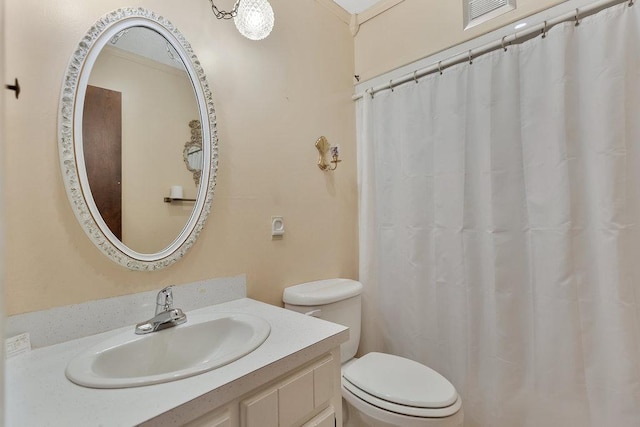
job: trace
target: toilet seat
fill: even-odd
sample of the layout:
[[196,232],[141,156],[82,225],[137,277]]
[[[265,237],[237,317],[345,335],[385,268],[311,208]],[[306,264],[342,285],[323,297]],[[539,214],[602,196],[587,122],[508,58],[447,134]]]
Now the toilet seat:
[[435,371],[421,364],[408,359],[392,355],[380,353],[369,353],[361,358],[343,366],[342,383],[343,389],[371,405],[392,412],[416,417],[431,418],[443,418],[455,414],[461,407],[461,402],[453,385],[441,375]]

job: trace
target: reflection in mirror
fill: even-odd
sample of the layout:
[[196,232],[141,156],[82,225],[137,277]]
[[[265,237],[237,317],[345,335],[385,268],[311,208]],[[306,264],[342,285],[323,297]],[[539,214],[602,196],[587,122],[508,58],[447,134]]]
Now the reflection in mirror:
[[[179,56],[163,36],[148,28],[132,27],[115,35],[99,54],[89,76],[89,85],[84,103],[83,130],[84,157],[89,183],[97,208],[113,234],[131,249],[143,253],[155,253],[165,248],[175,239],[187,222],[194,204],[168,205],[162,201],[172,184],[186,187],[192,177],[185,171],[179,154],[185,137],[184,123],[198,114],[197,102],[187,71]],[[184,197],[195,197],[195,193]]]
[[[169,22],[154,13],[141,8],[119,9],[104,16],[90,29],[75,51],[63,80],[59,121],[59,151],[65,186],[74,212],[84,230],[98,248],[114,261],[131,269],[149,270],[167,267],[182,257],[195,241],[211,208],[217,168],[217,143],[213,103],[202,68],[186,40]],[[166,204],[164,200],[171,187],[185,187],[184,198],[194,198],[195,203]]]
[[199,186],[202,169],[203,159],[202,138],[201,125],[199,120],[192,120],[189,124],[191,131],[191,137],[190,141],[186,142],[183,151],[183,159],[186,166],[187,170],[193,173],[193,177],[196,186]]

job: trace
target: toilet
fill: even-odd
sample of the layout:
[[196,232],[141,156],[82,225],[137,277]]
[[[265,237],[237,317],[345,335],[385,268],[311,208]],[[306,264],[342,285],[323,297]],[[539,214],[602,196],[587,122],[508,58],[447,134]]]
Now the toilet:
[[361,327],[361,294],[363,286],[360,282],[347,279],[331,279],[305,283],[286,288],[283,295],[285,308],[350,327],[350,338],[340,348],[342,368],[343,426],[351,427],[463,427],[463,412],[461,400],[452,384],[440,374],[426,366],[408,359],[388,354],[372,352],[355,359],[359,343]]

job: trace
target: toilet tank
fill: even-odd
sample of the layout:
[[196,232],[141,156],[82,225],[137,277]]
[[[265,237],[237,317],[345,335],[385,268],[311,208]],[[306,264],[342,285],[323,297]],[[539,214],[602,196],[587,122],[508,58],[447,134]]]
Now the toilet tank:
[[359,344],[361,327],[361,301],[362,283],[347,279],[329,279],[319,281],[309,282],[289,287],[284,290],[283,299],[285,308],[316,317],[332,322],[349,327],[349,340],[341,345],[341,364],[355,357]]

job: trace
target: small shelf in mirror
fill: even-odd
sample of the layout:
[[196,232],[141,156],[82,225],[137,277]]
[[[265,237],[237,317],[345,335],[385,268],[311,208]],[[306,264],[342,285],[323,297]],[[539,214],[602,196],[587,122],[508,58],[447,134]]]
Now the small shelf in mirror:
[[179,198],[164,197],[164,201],[165,203],[182,202],[195,202],[196,200],[197,199]]

